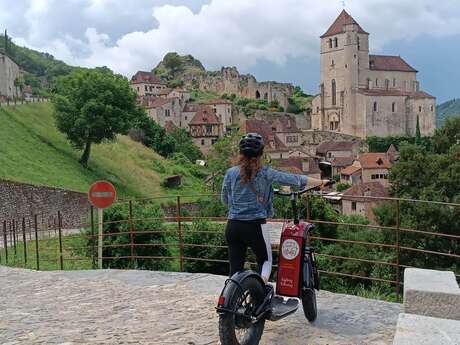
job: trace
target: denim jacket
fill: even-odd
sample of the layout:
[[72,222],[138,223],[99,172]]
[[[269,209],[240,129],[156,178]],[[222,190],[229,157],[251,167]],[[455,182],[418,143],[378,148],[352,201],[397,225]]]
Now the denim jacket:
[[240,166],[234,166],[226,171],[222,187],[221,199],[224,204],[229,206],[228,219],[245,220],[263,219],[273,216],[273,191],[272,184],[277,183],[284,185],[296,186],[302,188],[306,186],[307,182],[307,176],[285,173],[266,166],[263,166],[251,182],[243,185],[240,182]]

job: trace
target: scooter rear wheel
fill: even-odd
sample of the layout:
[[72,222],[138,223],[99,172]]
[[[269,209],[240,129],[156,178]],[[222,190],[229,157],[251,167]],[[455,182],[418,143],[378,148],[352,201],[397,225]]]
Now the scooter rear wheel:
[[302,296],[302,303],[304,314],[308,321],[311,322],[315,321],[317,317],[317,309],[316,294],[314,289],[307,289],[303,291]]
[[[263,302],[266,292],[265,287],[254,277],[248,277],[241,282],[242,291],[238,291],[230,305],[231,309],[237,310],[238,314],[227,312],[219,315],[219,328],[220,340],[222,345],[258,345],[264,329],[265,319],[262,319],[256,323],[251,323],[250,316],[255,309]],[[241,316],[241,314],[247,315],[247,317]]]

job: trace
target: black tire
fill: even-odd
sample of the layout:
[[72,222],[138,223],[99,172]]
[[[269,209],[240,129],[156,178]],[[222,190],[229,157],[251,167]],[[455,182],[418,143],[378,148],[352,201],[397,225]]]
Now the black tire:
[[312,287],[311,289],[307,289],[303,291],[302,296],[302,303],[304,314],[308,321],[311,322],[315,321],[317,317],[317,308],[316,295],[315,291]]
[[[249,328],[244,328],[246,333],[244,339],[238,339],[237,334],[237,329],[241,329],[237,324],[236,316],[231,313],[223,313],[219,315],[219,333],[221,345],[255,345],[259,344],[264,329],[265,319],[261,319],[258,323],[249,325]],[[254,304],[255,308],[260,305],[265,297],[266,292],[265,288],[257,278],[253,277],[247,277],[241,284],[244,291],[249,293],[254,300]],[[235,298],[231,303],[231,308],[234,308],[241,298],[242,294],[241,292],[235,294]]]

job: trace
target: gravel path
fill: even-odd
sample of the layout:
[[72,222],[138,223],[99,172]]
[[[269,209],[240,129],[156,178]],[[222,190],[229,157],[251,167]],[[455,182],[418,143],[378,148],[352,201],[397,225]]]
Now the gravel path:
[[[225,279],[215,275],[138,271],[101,270],[64,272],[40,272],[0,267],[0,345],[23,345],[56,344],[65,345],[88,344],[110,344],[195,345],[218,344],[217,316],[213,307]],[[307,323],[301,310],[285,319],[277,322],[267,322],[261,345],[312,345],[391,344],[395,330],[397,317],[401,310],[401,305],[321,291],[318,296],[319,318],[313,325]]]

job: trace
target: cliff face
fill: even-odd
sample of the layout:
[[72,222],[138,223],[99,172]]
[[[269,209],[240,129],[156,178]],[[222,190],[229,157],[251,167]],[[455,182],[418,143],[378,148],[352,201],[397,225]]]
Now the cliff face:
[[206,71],[200,62],[189,55],[185,56],[180,56],[174,53],[168,53],[165,57],[163,61],[158,64],[153,71],[157,75],[171,79],[179,79],[183,81],[185,87],[193,88],[197,88],[204,91],[211,91],[220,94],[234,94],[239,97],[254,99],[263,99],[269,102],[278,101],[281,106],[286,109],[288,105],[288,98],[293,94],[294,88],[291,84],[271,81],[258,82],[255,77],[249,74],[242,75],[238,71],[236,67],[222,67],[220,71]]

